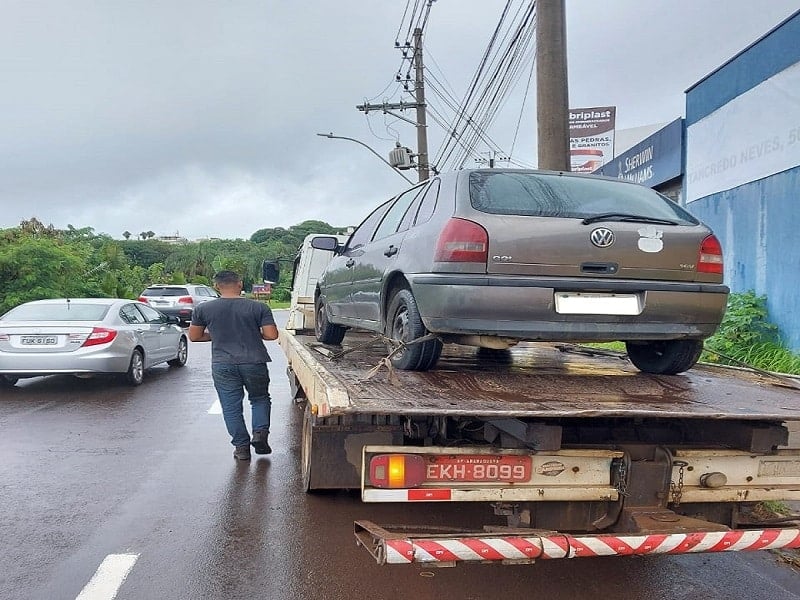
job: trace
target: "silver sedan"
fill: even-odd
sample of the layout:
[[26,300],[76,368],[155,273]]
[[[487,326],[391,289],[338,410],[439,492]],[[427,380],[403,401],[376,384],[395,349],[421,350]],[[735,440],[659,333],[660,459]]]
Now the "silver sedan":
[[98,374],[122,374],[131,385],[141,385],[146,369],[163,362],[178,368],[186,363],[188,351],[187,339],[176,318],[167,316],[141,302],[123,299],[73,298],[40,300],[19,305],[0,317],[0,386],[12,386],[21,378],[55,374],[73,374],[79,376]]

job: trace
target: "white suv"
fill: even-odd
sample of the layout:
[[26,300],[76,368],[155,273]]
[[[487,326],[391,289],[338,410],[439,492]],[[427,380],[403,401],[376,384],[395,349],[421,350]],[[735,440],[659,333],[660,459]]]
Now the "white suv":
[[166,314],[178,317],[182,323],[190,323],[194,307],[201,303],[218,298],[219,294],[212,288],[206,285],[190,284],[181,285],[175,284],[156,284],[148,287],[140,295],[138,300],[145,303]]

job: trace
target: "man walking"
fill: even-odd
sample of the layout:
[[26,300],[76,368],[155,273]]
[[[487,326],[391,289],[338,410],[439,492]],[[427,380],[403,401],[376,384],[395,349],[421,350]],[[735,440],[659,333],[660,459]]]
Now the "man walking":
[[[233,455],[236,460],[250,461],[250,443],[257,454],[268,454],[272,451],[268,443],[271,405],[269,391],[269,376],[267,363],[271,360],[263,341],[278,339],[278,331],[270,308],[264,304],[241,297],[242,278],[234,271],[220,271],[213,277],[214,285],[222,297],[195,306],[188,335],[193,342],[212,341],[212,376],[222,409],[224,420],[235,449]],[[243,397],[246,389],[251,406],[253,435],[251,440],[243,416]]]

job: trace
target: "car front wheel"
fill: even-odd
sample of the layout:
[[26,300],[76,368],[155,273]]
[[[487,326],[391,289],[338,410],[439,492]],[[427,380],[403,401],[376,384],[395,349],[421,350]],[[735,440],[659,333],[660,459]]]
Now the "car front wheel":
[[332,323],[328,319],[326,306],[321,297],[317,297],[315,304],[315,334],[318,341],[325,344],[340,345],[345,335],[346,328]]
[[185,365],[187,361],[188,355],[188,345],[187,341],[185,337],[181,337],[178,346],[177,353],[175,358],[168,361],[167,362],[168,365],[176,367],[181,367]]
[[632,363],[640,370],[647,373],[672,375],[686,371],[692,368],[699,359],[703,349],[703,340],[663,340],[648,342],[626,342],[628,356]]
[[[405,288],[397,291],[392,298],[387,314],[386,334],[390,339],[403,342],[407,344],[428,334],[420,315],[414,296],[410,290]],[[442,342],[438,339],[432,339],[427,341],[408,345],[399,350],[392,356],[391,361],[395,367],[402,370],[426,371],[434,367],[442,351]]]
[[144,360],[142,351],[138,349],[135,349],[132,354],[127,372],[125,376],[127,381],[130,385],[137,386],[143,382],[144,374]]

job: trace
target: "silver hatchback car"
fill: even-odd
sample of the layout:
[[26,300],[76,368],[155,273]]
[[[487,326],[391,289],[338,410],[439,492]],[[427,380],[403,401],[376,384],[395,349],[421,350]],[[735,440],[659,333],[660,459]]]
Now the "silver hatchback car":
[[312,239],[312,247],[334,251],[334,256],[318,283],[315,298],[317,338],[324,343],[340,343],[348,327],[378,332],[407,343],[433,332],[437,337],[406,346],[392,357],[397,368],[427,371],[437,363],[443,341],[495,349],[507,348],[520,341],[625,341],[631,362],[645,372],[673,374],[690,369],[700,357],[703,339],[713,335],[724,315],[729,289],[723,283],[722,247],[711,231],[685,210],[650,188],[614,179],[554,172],[490,169],[462,171],[439,175],[382,204],[365,219],[343,246],[327,235]]
[[71,374],[79,376],[114,373],[123,375],[131,385],[138,385],[142,383],[146,369],[163,362],[176,367],[182,367],[187,361],[188,349],[187,337],[177,324],[178,320],[137,301],[118,299],[72,298],[33,301],[17,306],[0,317],[0,387],[12,386],[21,378],[58,374]]

